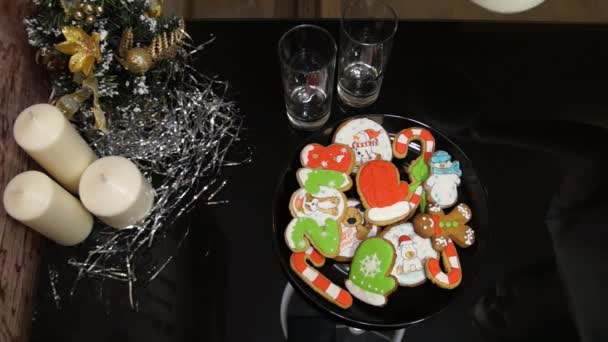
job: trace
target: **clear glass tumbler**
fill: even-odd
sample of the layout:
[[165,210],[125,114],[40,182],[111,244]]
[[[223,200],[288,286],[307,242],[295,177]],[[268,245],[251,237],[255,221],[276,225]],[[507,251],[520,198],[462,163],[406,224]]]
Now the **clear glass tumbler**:
[[300,25],[291,29],[284,34],[279,42],[278,50],[282,73],[282,78],[287,115],[293,126],[300,129],[313,130],[323,126],[329,118],[331,108],[337,47],[334,39],[325,29],[312,25]]
[[343,103],[353,107],[363,107],[373,104],[378,97],[392,46],[394,35],[398,26],[398,20],[395,10],[384,2],[379,0],[355,0],[348,3],[344,9],[341,24],[341,30],[338,83],[338,94]]

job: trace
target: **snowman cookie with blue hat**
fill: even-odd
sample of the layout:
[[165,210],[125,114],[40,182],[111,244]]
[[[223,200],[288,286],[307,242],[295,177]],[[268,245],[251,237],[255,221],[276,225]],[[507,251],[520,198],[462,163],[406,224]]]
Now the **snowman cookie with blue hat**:
[[427,195],[427,200],[432,203],[441,208],[447,208],[453,206],[458,201],[458,192],[457,188],[461,182],[460,178],[462,174],[459,161],[452,161],[452,157],[445,151],[439,150],[434,152],[429,162],[431,167],[430,177],[425,181],[424,185]]

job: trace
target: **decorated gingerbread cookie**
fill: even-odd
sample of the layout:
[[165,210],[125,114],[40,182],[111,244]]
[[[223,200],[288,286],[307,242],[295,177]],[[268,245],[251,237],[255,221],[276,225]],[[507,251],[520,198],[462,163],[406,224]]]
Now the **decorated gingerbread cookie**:
[[304,167],[316,169],[324,169],[342,172],[347,174],[351,173],[355,164],[355,158],[353,150],[349,146],[341,144],[332,144],[326,147],[319,144],[313,143],[305,146],[300,153],[300,157],[301,163]]
[[424,269],[424,263],[427,258],[437,258],[439,253],[434,250],[429,239],[421,237],[414,232],[413,226],[410,222],[399,224],[386,228],[381,236],[385,239],[392,243],[396,251],[396,259],[395,264],[391,273],[398,281],[399,285],[411,287],[419,285],[425,282],[427,278]]
[[427,193],[427,197],[428,201],[442,208],[446,208],[450,207],[456,203],[458,199],[458,192],[457,188],[460,184],[460,178],[462,174],[458,160],[453,162],[451,157],[446,151],[436,151],[430,159],[431,171],[429,178],[425,181],[424,186]]
[[318,193],[321,186],[325,186],[342,191],[346,191],[352,187],[352,180],[348,174],[336,171],[323,169],[299,168],[296,173],[296,176],[301,187],[312,193]]
[[457,252],[453,242],[455,242],[461,247],[469,247],[474,243],[475,239],[474,231],[467,225],[472,216],[470,208],[464,204],[460,204],[447,215],[437,206],[429,207],[429,214],[420,214],[415,217],[413,222],[416,233],[421,236],[431,238],[434,249],[440,252],[445,272],[441,269],[438,258],[428,258],[425,265],[425,270],[428,278],[434,283],[443,288],[452,289],[456,287],[460,284],[462,277],[461,267]]
[[310,247],[304,252],[292,253],[290,260],[290,265],[293,271],[314,290],[329,301],[344,309],[349,308],[352,304],[352,297],[350,293],[333,283],[323,275],[319,273],[316,269],[310,266],[307,261],[310,261],[316,268],[323,266],[325,262],[325,257],[318,252],[314,248]]
[[345,283],[347,289],[353,296],[366,303],[376,306],[384,306],[387,302],[387,297],[398,287],[398,282],[390,275],[392,270],[395,258],[395,251],[393,245],[385,239],[374,237],[366,240],[359,246],[352,261],[348,280]]
[[319,186],[319,191],[315,193],[308,192],[305,188],[300,188],[292,195],[290,203],[290,210],[293,217],[302,218],[310,218],[314,220],[319,224],[323,224],[328,217],[336,221],[340,221],[344,215],[346,210],[346,198],[344,194],[336,189],[324,186]]
[[475,235],[473,229],[467,225],[472,216],[471,210],[466,204],[461,203],[447,215],[437,206],[430,206],[428,210],[428,214],[420,214],[415,217],[413,221],[415,230],[417,234],[423,237],[431,238],[434,247],[437,251],[441,251],[446,247],[448,239],[452,239],[458,246],[465,248],[471,246],[475,240]]
[[335,259],[338,261],[350,261],[354,255],[356,250],[362,241],[370,237],[376,236],[378,232],[378,227],[375,225],[367,224],[365,220],[364,209],[360,202],[356,200],[348,199],[346,213],[340,222],[341,230],[341,237],[340,250],[338,255]]
[[407,181],[400,181],[399,172],[395,165],[388,161],[378,160],[374,160],[364,164],[359,171],[357,175],[357,189],[363,204],[366,208],[366,218],[371,223],[379,225],[386,225],[394,223],[404,219],[414,212],[421,200],[422,186],[418,186],[411,194]]
[[340,227],[336,221],[328,218],[323,225],[318,224],[315,220],[308,218],[294,218],[287,227],[285,231],[285,240],[289,248],[294,252],[302,252],[307,250],[312,244],[318,252],[327,257],[333,258],[338,255],[341,237]]
[[409,147],[409,143],[413,141],[418,141],[421,145],[421,155],[424,161],[428,162],[435,149],[435,140],[431,132],[426,129],[418,127],[414,127],[412,128],[408,128],[401,131],[395,136],[393,143],[393,152],[396,158],[401,159],[405,158],[408,153]]
[[363,164],[372,160],[383,160],[390,161],[392,158],[392,151],[390,139],[387,133],[381,125],[367,118],[359,118],[347,121],[338,127],[333,139],[334,143],[340,143],[351,147],[355,154],[356,164],[354,171]]

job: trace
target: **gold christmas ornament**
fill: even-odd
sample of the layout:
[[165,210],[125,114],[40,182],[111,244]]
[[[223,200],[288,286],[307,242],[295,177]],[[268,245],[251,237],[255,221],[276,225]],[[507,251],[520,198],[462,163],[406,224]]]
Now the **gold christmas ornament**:
[[96,19],[95,16],[91,15],[88,15],[85,20],[85,22],[87,25],[91,25],[94,24]]
[[101,108],[99,100],[98,83],[94,76],[90,76],[85,78],[80,74],[74,74],[74,82],[82,86],[81,88],[72,93],[63,96],[56,101],[55,106],[60,109],[69,120],[92,95],[93,97],[93,106],[91,107],[95,120],[95,127],[103,132],[107,132],[107,123],[104,111]]
[[84,13],[82,12],[83,11],[77,10],[73,12],[73,16],[76,20],[80,21],[84,19]]
[[179,27],[175,30],[169,33],[165,32],[153,38],[153,39],[148,47],[133,47],[133,34],[131,29],[128,29],[123,32],[119,48],[119,56],[118,60],[125,69],[135,74],[142,75],[148,70],[154,66],[158,61],[175,57],[178,47],[183,41],[185,33],[183,18],[179,23]]
[[97,16],[101,16],[104,12],[104,9],[102,5],[97,5],[95,8],[95,12]]
[[94,8],[92,7],[94,6],[89,3],[88,3],[83,6],[83,11],[87,14],[93,14]]
[[87,76],[91,75],[96,62],[100,63],[102,59],[99,45],[100,39],[99,33],[94,32],[90,35],[88,34],[79,27],[71,26],[67,26],[62,29],[63,34],[66,39],[67,40],[54,46],[58,51],[71,56],[69,60],[69,70],[73,73],[81,72]]
[[150,17],[160,17],[162,14],[163,4],[164,0],[150,0],[149,2],[149,6],[146,11],[146,15]]

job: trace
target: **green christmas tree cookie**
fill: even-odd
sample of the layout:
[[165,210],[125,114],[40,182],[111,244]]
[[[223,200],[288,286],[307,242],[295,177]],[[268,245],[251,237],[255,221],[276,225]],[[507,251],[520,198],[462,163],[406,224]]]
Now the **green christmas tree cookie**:
[[395,278],[390,275],[393,267],[395,256],[395,252],[394,248],[390,242],[381,238],[371,238],[364,241],[357,250],[352,261],[349,275],[349,279],[345,282],[346,287],[352,295],[362,301],[375,306],[382,306],[386,304],[388,295],[394,291],[397,287],[398,283]]

